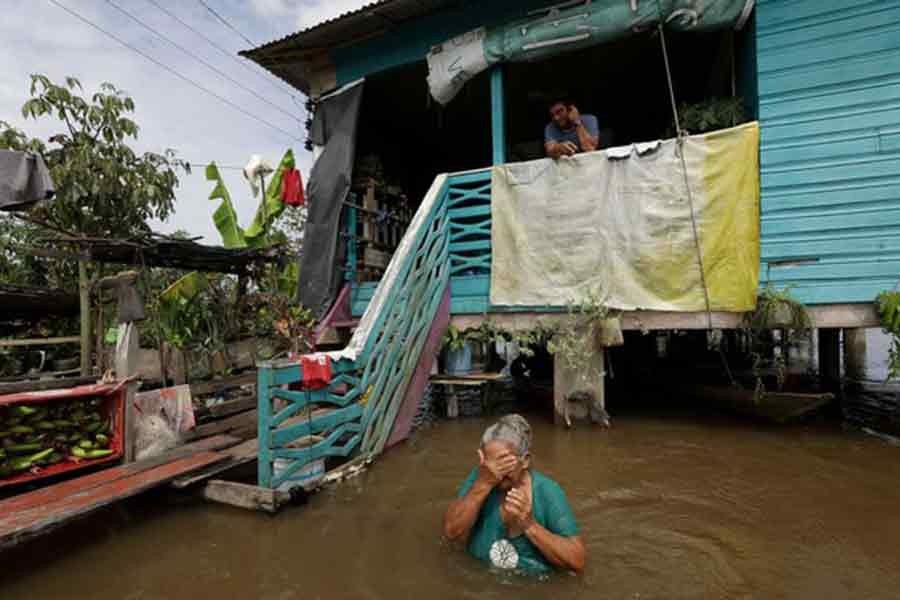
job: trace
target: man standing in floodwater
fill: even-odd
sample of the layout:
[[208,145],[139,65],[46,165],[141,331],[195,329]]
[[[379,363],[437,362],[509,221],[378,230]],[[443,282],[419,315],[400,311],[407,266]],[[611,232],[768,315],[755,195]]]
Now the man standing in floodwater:
[[543,574],[554,568],[581,572],[585,565],[585,549],[574,515],[560,486],[548,477],[531,468],[531,427],[522,416],[514,414],[503,417],[484,431],[478,452],[479,462],[459,489],[458,496],[446,510],[443,527],[445,536],[452,540],[466,540],[469,554],[496,567]]

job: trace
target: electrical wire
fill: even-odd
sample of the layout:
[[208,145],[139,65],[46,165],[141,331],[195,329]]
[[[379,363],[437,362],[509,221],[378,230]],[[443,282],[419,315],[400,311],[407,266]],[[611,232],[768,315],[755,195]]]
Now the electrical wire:
[[105,0],[108,4],[145,29],[167,42],[171,45],[229,81],[229,82],[249,93],[282,113],[293,119],[297,119],[297,115],[286,110],[230,76],[223,71],[158,31],[144,22],[140,19],[111,0]]
[[216,49],[222,54],[249,72],[253,74],[270,85],[274,89],[289,96],[293,99],[295,98],[294,94],[276,85],[274,81],[264,75],[245,61],[240,59],[229,50],[219,45],[213,40],[200,31],[183,20],[171,11],[160,4],[155,0],[145,0],[190,31],[204,40],[211,46]]
[[209,166],[214,165],[218,169],[222,170],[226,170],[243,171],[245,167],[241,167],[232,165],[221,165],[217,163],[213,162],[204,162],[182,161],[186,164],[189,165],[191,169],[200,168],[205,168]]
[[55,0],[48,0],[49,2],[68,13],[72,16],[116,41],[122,45],[192,86],[217,99],[231,108],[295,141],[302,142],[302,140],[286,132],[283,127],[274,124],[252,113],[213,91],[197,83],[181,73],[103,28],[84,16]]
[[198,2],[218,20],[225,26],[243,39],[247,43],[251,46],[256,46],[257,44],[250,39],[236,28],[203,0],[198,0]]
[[[701,244],[695,211],[692,190],[690,184],[684,149],[685,133],[681,126],[666,42],[664,23],[661,6],[657,0],[657,5],[659,16],[658,30],[660,38],[667,80],[670,101],[675,123],[677,139],[676,143],[677,153],[680,159],[685,187],[689,206],[690,217],[698,264],[701,284],[704,294],[708,331],[712,332],[714,328],[712,314],[710,293],[706,276]],[[724,369],[732,386],[738,386],[724,352],[720,346],[719,351]]]

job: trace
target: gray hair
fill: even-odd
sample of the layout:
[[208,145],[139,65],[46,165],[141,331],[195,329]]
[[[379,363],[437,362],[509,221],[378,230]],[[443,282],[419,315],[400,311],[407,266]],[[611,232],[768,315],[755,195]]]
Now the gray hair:
[[518,414],[510,414],[502,417],[495,423],[486,429],[481,440],[481,448],[493,441],[501,441],[512,445],[518,457],[523,457],[530,452],[532,440],[532,428],[525,418]]

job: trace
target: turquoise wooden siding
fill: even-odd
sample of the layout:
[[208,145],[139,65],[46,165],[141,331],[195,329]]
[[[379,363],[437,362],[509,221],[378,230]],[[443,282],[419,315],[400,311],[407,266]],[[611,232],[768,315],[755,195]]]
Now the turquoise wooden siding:
[[870,302],[880,290],[893,288],[900,277],[900,0],[859,1],[831,0],[760,0],[756,14],[759,106],[761,124],[762,280],[793,287],[796,296],[807,303]]

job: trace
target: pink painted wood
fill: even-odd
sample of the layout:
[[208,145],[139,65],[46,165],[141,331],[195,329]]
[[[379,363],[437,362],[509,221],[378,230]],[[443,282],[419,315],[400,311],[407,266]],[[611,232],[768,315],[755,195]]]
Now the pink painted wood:
[[319,344],[326,330],[339,322],[349,322],[353,320],[350,302],[351,288],[351,284],[345,284],[333,305],[326,315],[315,328],[314,335],[315,343]]
[[403,402],[395,420],[391,435],[384,447],[389,448],[408,438],[411,430],[412,422],[428,381],[434,360],[440,350],[441,342],[450,322],[450,291],[449,285],[445,291],[421,354],[420,359],[406,392]]

